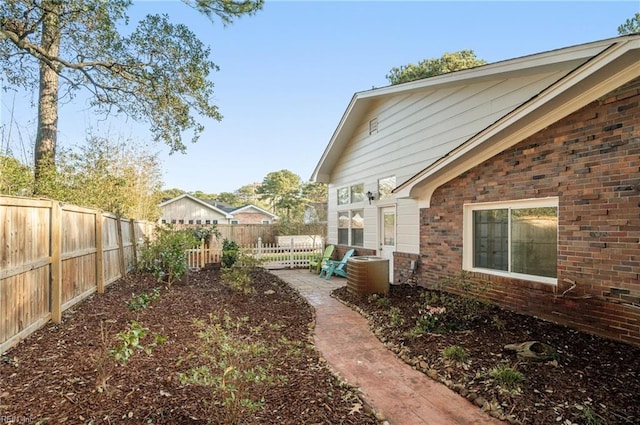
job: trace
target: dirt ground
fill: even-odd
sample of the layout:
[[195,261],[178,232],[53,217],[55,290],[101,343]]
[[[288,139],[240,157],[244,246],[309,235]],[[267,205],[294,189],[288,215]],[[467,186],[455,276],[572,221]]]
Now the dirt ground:
[[0,423],[77,424],[198,424],[203,423],[280,424],[375,424],[376,420],[368,407],[363,405],[356,390],[339,381],[323,362],[311,342],[313,310],[305,300],[276,277],[263,270],[252,276],[254,294],[244,295],[221,283],[219,271],[209,270],[190,274],[188,283],[165,288],[148,276],[134,275],[110,285],[104,295],[95,294],[66,312],[61,325],[48,324],[2,356],[0,364]]
[[[640,424],[640,348],[592,336],[544,321],[500,309],[472,299],[466,299],[407,285],[392,286],[388,296],[368,296],[351,294],[345,287],[335,290],[333,296],[350,305],[368,317],[372,331],[404,360],[433,378],[442,382],[497,416],[511,416],[511,422],[529,424]],[[555,349],[551,360],[534,362],[519,359],[515,351],[504,349],[505,345],[521,343],[528,341],[539,341]],[[443,350],[453,346],[461,347],[466,355],[462,361],[445,360]],[[521,373],[522,383],[514,383],[509,374],[497,375],[490,373],[500,366]]]

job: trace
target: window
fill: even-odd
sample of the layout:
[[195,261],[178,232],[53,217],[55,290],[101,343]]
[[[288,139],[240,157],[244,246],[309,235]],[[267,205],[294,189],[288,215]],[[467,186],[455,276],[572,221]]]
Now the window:
[[178,224],[184,224],[184,219],[179,219],[178,222]]
[[231,220],[231,224],[234,225],[240,224],[239,223],[239,221],[237,220]]
[[167,220],[166,219],[162,219],[161,222],[162,224],[166,224],[167,222]]
[[378,133],[378,121],[377,117],[372,119],[369,122],[369,135],[372,135]]
[[386,199],[392,197],[392,191],[396,185],[396,180],[395,176],[383,178],[378,180],[378,189],[379,199]]
[[350,187],[351,201],[351,203],[359,202],[363,202],[365,200],[364,185],[365,184],[358,184]]
[[345,187],[343,188],[338,189],[337,194],[337,201],[338,205],[342,205],[350,203],[349,202],[349,187]]
[[196,224],[202,224],[202,220],[198,219],[196,220]]
[[558,203],[557,198],[546,198],[505,203],[477,204],[465,206],[464,260],[465,268],[495,274],[549,283],[556,283],[557,273],[557,247]]
[[268,220],[262,220],[262,224],[265,225],[269,225],[270,223],[270,221]]
[[194,224],[194,220],[193,219],[189,219],[191,220],[188,220],[188,224]]
[[337,205],[343,205],[351,203],[363,202],[365,199],[364,183],[360,183],[349,187],[345,187],[337,189]]
[[364,223],[363,210],[352,210],[350,211],[344,211],[338,212],[338,244],[356,246],[363,246],[364,238]]
[[176,219],[172,219],[171,222],[171,224],[176,224]]
[[205,220],[205,224],[211,224],[211,220],[207,219]]

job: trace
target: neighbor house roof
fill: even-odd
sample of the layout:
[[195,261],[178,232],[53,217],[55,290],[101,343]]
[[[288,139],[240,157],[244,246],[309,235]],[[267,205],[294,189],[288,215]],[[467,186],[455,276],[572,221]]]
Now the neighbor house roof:
[[249,204],[244,206],[235,208],[232,212],[234,214],[247,212],[251,212],[251,210],[268,216],[272,219],[276,219],[279,217],[278,216],[270,212],[256,206],[252,204]]
[[228,219],[233,218],[233,215],[219,207],[217,207],[207,202],[193,196],[186,193],[165,201],[159,204],[160,207],[162,207],[180,200],[183,199],[188,199],[199,204],[204,207],[212,210],[223,216]]
[[478,129],[473,136],[438,160],[426,165],[425,169],[398,186],[394,192],[400,197],[415,197],[425,195],[428,199],[437,186],[551,124],[640,75],[640,35],[634,34],[565,48],[518,58],[396,85],[355,93],[312,175],[310,180],[328,183],[334,167],[370,108],[376,103],[400,94],[420,93],[450,85],[462,86],[490,78],[514,78],[543,70],[566,70],[556,82],[540,91],[530,93],[530,97],[487,127]]

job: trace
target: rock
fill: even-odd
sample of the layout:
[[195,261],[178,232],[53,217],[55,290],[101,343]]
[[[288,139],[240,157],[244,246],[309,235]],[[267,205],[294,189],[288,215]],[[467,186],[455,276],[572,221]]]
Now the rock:
[[556,350],[551,345],[536,341],[528,341],[517,344],[508,344],[504,346],[505,350],[515,351],[518,357],[531,361],[550,361],[557,358],[558,355]]

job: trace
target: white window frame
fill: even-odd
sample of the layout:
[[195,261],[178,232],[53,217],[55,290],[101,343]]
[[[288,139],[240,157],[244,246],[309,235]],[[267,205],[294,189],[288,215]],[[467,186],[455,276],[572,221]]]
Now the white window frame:
[[[548,277],[531,275],[485,268],[475,268],[473,265],[473,249],[474,245],[473,224],[473,212],[480,210],[503,209],[533,208],[554,207],[558,209],[559,201],[558,197],[549,197],[520,200],[482,203],[464,204],[463,209],[463,269],[466,271],[477,272],[505,277],[556,285],[558,279]],[[509,265],[511,261],[511,226],[509,226],[509,233],[508,237],[509,243]]]
[[[336,215],[337,225],[337,231],[342,230],[347,230],[347,241],[346,245],[351,246],[364,247],[364,233],[365,225],[361,228],[357,228],[352,226],[353,217],[355,213],[359,212],[364,221],[364,208],[355,208],[353,209],[347,209],[338,211]],[[362,244],[358,245],[355,245],[353,239],[353,230],[362,229]],[[347,213],[349,226],[347,227],[340,227],[339,220],[340,215]],[[339,235],[336,241],[340,244],[344,244],[339,241]]]

